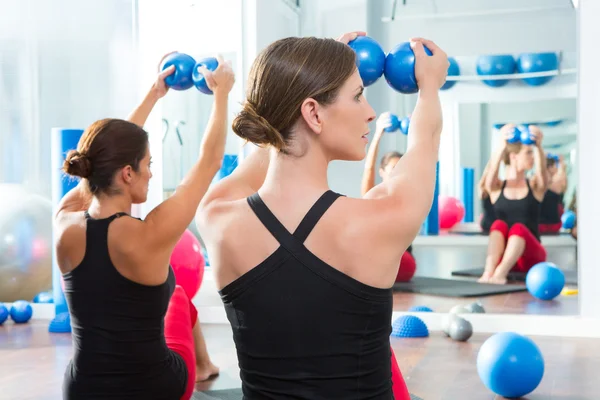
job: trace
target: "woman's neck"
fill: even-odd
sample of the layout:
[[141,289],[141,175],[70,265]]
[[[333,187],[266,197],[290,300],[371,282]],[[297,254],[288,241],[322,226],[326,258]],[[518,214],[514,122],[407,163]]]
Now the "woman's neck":
[[131,214],[132,204],[131,199],[124,195],[117,195],[111,196],[101,195],[99,196],[94,196],[88,210],[89,214],[94,218],[105,218],[120,212]]
[[270,156],[270,163],[264,183],[261,190],[274,195],[281,199],[289,199],[290,201],[299,197],[315,196],[329,189],[327,174],[328,165],[329,161],[321,151],[313,146],[303,155],[299,157],[284,154],[272,149]]
[[507,170],[506,179],[509,180],[514,180],[518,181],[525,180],[526,178],[526,171],[524,170],[520,170],[515,167],[510,166]]

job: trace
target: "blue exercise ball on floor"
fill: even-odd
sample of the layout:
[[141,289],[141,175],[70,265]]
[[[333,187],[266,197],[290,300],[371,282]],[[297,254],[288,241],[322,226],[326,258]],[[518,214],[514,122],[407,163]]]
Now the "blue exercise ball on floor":
[[369,86],[376,82],[382,75],[384,71],[385,61],[385,54],[379,43],[370,37],[366,36],[360,36],[348,43],[348,45],[355,51],[357,58],[357,66],[362,80],[365,87]]
[[542,300],[551,300],[560,294],[564,287],[565,283],[565,278],[564,274],[555,264],[548,262],[542,262],[533,266],[528,272],[526,276],[526,286],[531,295]]
[[31,306],[28,301],[23,300],[19,300],[14,302],[10,310],[10,315],[12,319],[15,323],[25,323],[29,321],[32,316],[33,311]]
[[212,90],[209,89],[204,76],[199,68],[203,66],[210,71],[216,70],[218,66],[218,60],[213,57],[208,57],[198,61],[193,67],[192,78],[194,86],[201,92],[205,94],[213,94]]
[[398,117],[394,114],[390,114],[390,123],[391,125],[385,128],[384,127],[384,131],[390,133],[394,132],[400,128],[400,121]]
[[487,388],[498,395],[510,398],[516,398],[524,396],[534,391],[540,383],[544,374],[544,359],[538,346],[529,338],[512,332],[502,332],[494,335],[487,339],[480,348],[477,358],[477,369],[479,377]]
[[10,314],[8,308],[2,303],[0,303],[0,325],[4,323],[8,318]]
[[565,229],[573,229],[575,225],[576,221],[576,214],[572,211],[570,210],[566,210],[561,217],[562,227]]
[[181,91],[191,88],[194,84],[192,79],[192,75],[196,62],[192,57],[187,54],[175,52],[165,57],[161,64],[160,70],[163,71],[173,65],[175,66],[175,71],[165,78],[166,85],[175,90]]
[[[418,93],[418,87],[415,75],[415,56],[409,42],[404,42],[394,47],[387,55],[385,60],[384,75],[386,80],[391,87],[401,93],[408,94]],[[430,56],[432,55],[431,51],[425,47],[425,52]]]
[[39,292],[33,299],[33,303],[52,303],[54,302],[53,297],[53,293],[51,292]]
[[[517,62],[517,69],[519,73],[530,73],[552,71],[557,70],[559,66],[559,61],[557,53],[526,53],[519,55]],[[540,86],[550,81],[554,76],[544,76],[546,77],[524,78],[523,81],[531,86]]]
[[409,338],[428,337],[429,333],[428,329],[425,323],[419,318],[415,316],[409,315],[403,315],[395,320],[392,325],[392,336],[398,337]]
[[[486,55],[478,57],[476,67],[477,74],[481,76],[490,75],[498,75],[513,74],[516,70],[516,63],[512,55]],[[483,80],[483,83],[491,87],[500,87],[506,85],[510,80],[500,79],[502,80]]]
[[[453,57],[449,57],[448,60],[450,65],[449,66],[447,74],[449,76],[459,76],[460,74],[460,70],[459,66],[457,62]],[[451,88],[455,85],[457,81],[449,81],[447,80],[443,86],[442,85],[441,90],[447,90]]]

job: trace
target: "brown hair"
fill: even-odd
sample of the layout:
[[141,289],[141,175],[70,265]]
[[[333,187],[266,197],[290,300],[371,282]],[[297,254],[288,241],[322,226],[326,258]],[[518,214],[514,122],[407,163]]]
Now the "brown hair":
[[547,157],[546,160],[546,164],[547,168],[550,168],[556,165],[557,165],[556,159],[553,157]]
[[148,146],[148,133],[137,125],[127,121],[116,119],[102,119],[91,124],[84,132],[78,144],[77,149],[69,151],[63,165],[63,171],[68,174],[86,179],[89,191],[93,194],[104,193],[108,195],[118,193],[118,190],[113,187],[113,179],[116,172],[123,167],[130,165],[134,171],[138,171],[140,161],[145,157]]
[[383,169],[386,167],[391,160],[396,158],[400,159],[403,155],[402,153],[395,151],[391,151],[386,153],[382,156],[380,163],[380,168]]
[[503,161],[506,165],[510,165],[510,154],[516,154],[520,152],[522,148],[522,144],[520,143],[509,143],[506,145],[506,149],[503,155]]
[[252,66],[247,86],[246,101],[242,110],[233,122],[233,131],[240,137],[258,145],[264,144],[273,146],[284,153],[292,138],[292,128],[301,115],[301,106],[305,99],[311,98],[323,105],[328,105],[334,102],[341,87],[356,69],[356,54],[347,44],[331,39],[289,37],[274,42],[259,54]]

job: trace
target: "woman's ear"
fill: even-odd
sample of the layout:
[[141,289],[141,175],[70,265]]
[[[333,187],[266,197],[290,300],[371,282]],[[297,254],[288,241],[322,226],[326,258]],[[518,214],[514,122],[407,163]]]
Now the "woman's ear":
[[301,104],[301,114],[305,122],[310,129],[316,134],[320,134],[322,130],[322,121],[319,114],[320,110],[320,106],[318,102],[312,98],[308,98]]

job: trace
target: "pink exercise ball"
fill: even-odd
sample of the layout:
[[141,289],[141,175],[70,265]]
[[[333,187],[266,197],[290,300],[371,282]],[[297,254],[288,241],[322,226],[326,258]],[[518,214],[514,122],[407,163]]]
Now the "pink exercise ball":
[[462,220],[465,214],[465,209],[460,200],[450,196],[440,196],[438,201],[439,209],[440,229],[450,229]]
[[191,231],[186,230],[181,237],[171,254],[170,263],[175,275],[176,280],[176,284],[182,287],[191,300],[196,295],[201,285],[204,273],[205,261],[202,252],[202,246],[198,240]]

